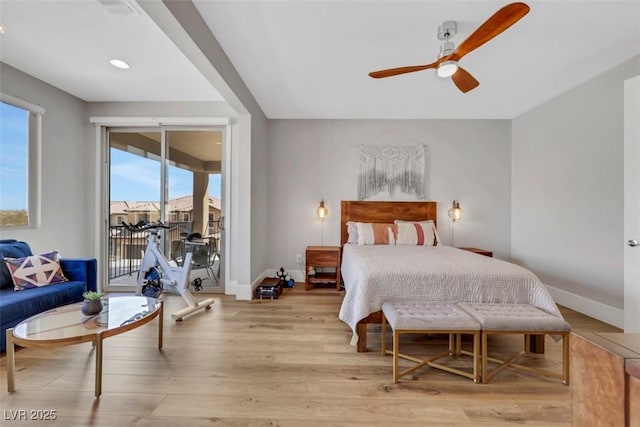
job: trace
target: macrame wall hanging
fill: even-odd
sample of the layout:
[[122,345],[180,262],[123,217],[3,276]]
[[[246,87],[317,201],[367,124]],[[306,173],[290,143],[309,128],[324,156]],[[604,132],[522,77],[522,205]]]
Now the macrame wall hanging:
[[377,145],[359,145],[359,154],[360,170],[358,178],[358,200],[425,200],[426,146],[422,145],[381,146]]

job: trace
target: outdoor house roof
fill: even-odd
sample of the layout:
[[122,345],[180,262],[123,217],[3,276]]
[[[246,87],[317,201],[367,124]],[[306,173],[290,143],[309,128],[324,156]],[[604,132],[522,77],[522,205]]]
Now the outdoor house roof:
[[[155,201],[110,201],[110,212],[112,215],[117,214],[126,214],[130,212],[156,212],[160,211],[160,203]],[[193,210],[193,196],[189,195],[169,200],[169,211],[174,212],[189,212]],[[221,210],[221,202],[219,198],[209,197],[209,207],[214,209]]]

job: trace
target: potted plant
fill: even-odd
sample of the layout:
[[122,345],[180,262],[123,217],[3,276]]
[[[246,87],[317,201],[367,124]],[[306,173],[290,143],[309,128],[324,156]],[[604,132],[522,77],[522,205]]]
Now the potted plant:
[[81,310],[83,314],[87,315],[93,315],[102,312],[102,305],[101,298],[103,294],[100,292],[91,291],[87,291],[82,294],[84,301]]

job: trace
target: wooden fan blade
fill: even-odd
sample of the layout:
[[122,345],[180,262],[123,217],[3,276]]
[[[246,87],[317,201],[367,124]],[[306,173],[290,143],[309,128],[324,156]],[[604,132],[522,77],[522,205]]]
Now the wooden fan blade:
[[449,59],[458,61],[467,54],[481,46],[503,32],[518,21],[528,13],[530,9],[525,3],[516,2],[505,6],[499,10],[486,21],[473,33],[457,47]]
[[477,87],[479,83],[470,73],[463,68],[459,67],[458,69],[451,77],[454,83],[458,88],[461,92],[465,93]]
[[369,74],[370,77],[375,78],[381,78],[419,71],[431,68],[436,68],[440,62],[439,60],[430,64],[415,66],[408,66],[382,70],[371,72]]

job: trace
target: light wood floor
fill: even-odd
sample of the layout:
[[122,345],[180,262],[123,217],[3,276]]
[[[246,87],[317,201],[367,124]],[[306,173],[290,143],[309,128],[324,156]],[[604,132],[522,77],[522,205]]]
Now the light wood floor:
[[[94,355],[90,344],[48,349],[19,349],[16,354],[16,393],[8,394],[6,390],[6,357],[0,358],[0,407],[3,411],[2,426],[25,425],[29,422],[6,421],[10,410],[57,410],[56,424],[62,426],[151,426],[374,426],[476,425],[495,426],[517,424],[536,426],[571,426],[570,388],[557,381],[508,369],[495,376],[488,385],[474,384],[468,379],[427,368],[421,369],[393,385],[390,356],[382,357],[379,352],[380,339],[379,328],[369,327],[369,353],[357,353],[349,344],[351,336],[348,327],[337,318],[343,295],[333,289],[316,289],[304,293],[304,284],[299,283],[275,301],[235,301],[235,297],[217,296],[212,311],[197,313],[180,322],[173,321],[169,314],[183,307],[181,297],[166,295],[164,348],[160,353],[156,346],[156,321],[120,336],[105,340],[103,393],[100,399],[94,400]],[[563,308],[563,313],[576,331],[620,331],[615,328]],[[560,368],[560,345],[548,338],[546,355],[532,357],[532,364]],[[419,337],[413,342],[407,341],[402,348],[408,352],[431,351],[441,343],[432,337]],[[508,350],[516,349],[523,339],[502,336],[492,344]],[[33,420],[32,425],[51,424]]]

